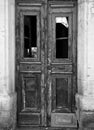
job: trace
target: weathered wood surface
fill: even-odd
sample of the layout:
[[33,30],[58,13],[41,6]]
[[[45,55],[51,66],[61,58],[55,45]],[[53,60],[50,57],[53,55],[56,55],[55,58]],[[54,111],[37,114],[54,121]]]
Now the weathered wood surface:
[[[21,1],[17,3],[16,20],[17,18],[16,25],[16,81],[17,79],[16,86],[17,91],[18,115],[18,119],[19,125],[28,125],[49,126],[58,127],[58,126],[62,127],[62,130],[63,130],[63,126],[67,127],[74,126],[76,127],[76,123],[75,110],[75,94],[77,89],[76,82],[76,77],[77,73],[76,66],[76,24],[76,18],[75,7],[73,2],[67,3],[69,2],[65,2],[61,4],[61,2],[54,2],[42,1],[38,0],[36,4],[34,1],[29,3],[25,1],[23,2]],[[29,58],[31,57],[25,58],[24,55],[24,16],[27,15],[31,16],[33,15],[37,17],[37,58]],[[58,17],[68,17],[69,21],[68,46],[68,57],[64,58],[56,58],[56,27],[55,18]],[[71,116],[67,116],[68,112],[74,114]],[[67,118],[64,120],[64,113],[66,114]],[[62,122],[58,122],[62,117]],[[60,119],[58,115],[60,114],[61,113]],[[51,127],[47,130],[53,129]],[[64,130],[67,130],[67,128],[64,128]],[[64,122],[65,120],[66,120],[65,125]],[[53,118],[54,116],[55,114],[55,118]],[[46,128],[42,128],[42,129],[46,129]]]

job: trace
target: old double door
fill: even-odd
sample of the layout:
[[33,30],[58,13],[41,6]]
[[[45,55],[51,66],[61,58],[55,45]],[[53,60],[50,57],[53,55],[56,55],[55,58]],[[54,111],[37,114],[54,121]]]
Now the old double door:
[[75,96],[77,88],[76,83],[76,8],[75,3],[71,2],[65,3],[67,2],[34,2],[35,1],[28,3],[29,2],[23,3],[17,3],[16,18],[16,77],[17,99],[17,117],[18,125],[25,126],[25,125],[29,126],[64,127],[76,127],[77,122],[75,113],[76,109],[75,108]]

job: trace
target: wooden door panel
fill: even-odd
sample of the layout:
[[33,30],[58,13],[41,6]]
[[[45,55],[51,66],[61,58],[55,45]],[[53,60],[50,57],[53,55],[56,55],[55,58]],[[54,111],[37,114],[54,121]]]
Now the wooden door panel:
[[40,85],[41,87],[40,82],[41,80],[40,79],[41,75],[39,74],[22,74],[21,78],[23,79],[21,79],[22,83],[22,99],[24,110],[21,111],[32,110],[30,111],[36,110],[34,111],[40,110],[40,98],[41,90]]
[[41,73],[41,63],[24,63],[20,62],[20,64],[19,68],[20,72],[26,73],[24,72],[32,73],[30,72],[35,73]]
[[72,64],[52,64],[52,72],[53,74],[56,73],[54,74],[59,73],[68,73],[72,74]]
[[51,126],[54,127],[69,127],[67,128],[73,127],[71,128],[76,127],[77,127],[77,121],[76,114],[70,113],[51,113]]
[[41,117],[40,119],[41,115],[40,113],[33,113],[27,112],[29,113],[19,113],[19,116],[18,125],[23,126],[27,126],[25,125],[29,126],[33,126],[31,125],[36,126],[40,126],[41,124]]
[[[21,86],[18,86],[22,88],[21,89],[18,93],[18,97],[20,97],[20,100],[18,100],[18,104],[20,104],[19,109],[19,117],[18,115],[19,120],[18,121],[20,125],[33,125],[31,124],[41,125],[39,124],[40,120],[41,106],[41,83],[40,85],[41,78],[40,80],[41,74],[29,74],[25,73],[24,75],[24,73],[20,75]],[[35,120],[35,124],[34,122]]]
[[54,112],[59,113],[59,112],[62,113],[67,113],[71,112],[71,95],[72,95],[71,91],[72,87],[71,89],[72,83],[72,76],[67,74],[68,75],[64,74],[62,75],[60,74],[56,74],[52,75],[52,112],[56,113]]

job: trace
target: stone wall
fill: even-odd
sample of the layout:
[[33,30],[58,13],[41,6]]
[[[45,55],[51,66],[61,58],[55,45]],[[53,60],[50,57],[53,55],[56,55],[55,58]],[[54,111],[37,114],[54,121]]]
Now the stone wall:
[[14,0],[0,0],[0,130],[3,129],[7,130],[8,129],[14,129],[16,122],[16,100],[15,85],[15,4]]
[[94,129],[94,0],[78,0],[78,38],[77,36],[78,42],[78,94],[76,95],[77,109],[77,116],[79,121],[79,125],[82,130],[84,129],[82,128],[86,128],[88,129],[93,127]]

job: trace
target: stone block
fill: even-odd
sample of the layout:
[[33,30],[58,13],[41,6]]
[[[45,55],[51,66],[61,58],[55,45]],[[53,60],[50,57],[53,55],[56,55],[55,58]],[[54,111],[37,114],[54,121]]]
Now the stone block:
[[83,111],[81,112],[80,113],[80,119],[79,124],[80,128],[88,128],[86,129],[93,128],[94,130],[94,112],[87,111]]
[[80,106],[81,110],[90,111],[94,111],[94,97],[90,96],[92,97],[85,96],[81,98],[80,99]]
[[17,109],[16,102],[16,93],[15,93],[8,95],[4,97],[4,94],[2,97],[0,94],[0,130],[1,128],[7,130],[13,129],[12,130],[15,128],[16,120],[16,107]]
[[77,109],[80,109],[82,111],[94,111],[94,96],[90,95],[92,96],[81,95],[77,94],[76,97],[76,103]]
[[85,95],[87,93],[88,89],[88,86],[87,88],[88,84],[87,80],[82,79],[78,79],[78,93],[81,95]]
[[9,124],[9,123],[11,116],[10,117],[11,114],[10,113],[12,112],[8,111],[0,111],[0,125],[1,127],[4,123],[4,125],[7,124],[5,125]]
[[0,95],[0,111],[3,111],[1,110],[6,111],[12,110],[14,104],[16,104],[16,94],[15,93],[8,95],[9,94],[5,95],[2,95],[4,94]]

